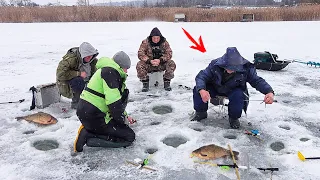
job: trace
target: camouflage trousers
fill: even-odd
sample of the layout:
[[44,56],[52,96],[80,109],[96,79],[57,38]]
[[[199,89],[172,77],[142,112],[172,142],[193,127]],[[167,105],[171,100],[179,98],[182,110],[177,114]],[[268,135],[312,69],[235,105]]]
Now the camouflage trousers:
[[141,81],[149,79],[148,78],[148,73],[160,71],[165,71],[163,78],[166,79],[170,80],[174,78],[174,72],[176,68],[176,65],[174,61],[172,60],[170,60],[162,64],[159,64],[159,66],[153,66],[143,61],[139,61],[136,66],[137,74],[138,77]]

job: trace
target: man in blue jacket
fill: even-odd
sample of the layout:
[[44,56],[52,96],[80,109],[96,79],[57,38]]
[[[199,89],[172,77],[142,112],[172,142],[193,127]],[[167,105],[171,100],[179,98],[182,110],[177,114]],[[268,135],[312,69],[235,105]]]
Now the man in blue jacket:
[[212,61],[206,69],[200,71],[195,78],[196,84],[193,90],[193,98],[194,108],[196,112],[190,121],[198,121],[207,118],[208,102],[212,97],[218,96],[226,96],[229,100],[228,109],[229,121],[231,128],[236,129],[240,127],[239,119],[242,113],[242,109],[246,112],[248,104],[248,99],[247,82],[257,90],[265,95],[264,102],[267,104],[273,104],[274,92],[271,86],[262,78],[257,75],[254,65],[240,55],[236,47],[229,47],[223,56]]

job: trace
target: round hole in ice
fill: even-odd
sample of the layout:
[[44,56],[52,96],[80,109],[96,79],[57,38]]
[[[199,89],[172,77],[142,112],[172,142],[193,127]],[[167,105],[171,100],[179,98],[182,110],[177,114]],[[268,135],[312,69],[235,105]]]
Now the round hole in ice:
[[57,141],[53,140],[39,140],[41,141],[37,141],[33,143],[33,146],[37,149],[42,151],[46,151],[58,148],[59,147],[59,143]]
[[282,142],[273,142],[270,146],[271,149],[275,151],[279,151],[283,149],[284,149],[285,146],[284,145]]
[[289,104],[293,101],[287,100],[283,100],[282,102],[286,104]]
[[159,150],[156,148],[149,148],[144,151],[149,154],[153,154]]
[[225,134],[223,137],[227,139],[236,139],[237,137],[235,135],[229,134]]
[[305,142],[311,140],[308,138],[300,138],[300,141]]
[[32,134],[36,131],[34,130],[27,130],[29,131],[24,131],[23,134]]
[[176,148],[182,144],[185,144],[188,140],[188,139],[182,136],[178,135],[171,135],[166,137],[161,141],[168,146],[172,146],[172,147]]
[[203,131],[203,129],[202,128],[194,127],[192,128],[190,129],[192,129],[199,132]]
[[312,83],[308,82],[309,83],[306,83],[302,84],[309,87],[313,85]]
[[172,108],[170,106],[162,105],[160,106],[156,106],[152,108],[152,111],[157,114],[162,114],[160,115],[164,114],[167,114],[172,112]]
[[155,122],[151,122],[150,125],[157,125],[161,124],[161,122],[153,121]]
[[300,82],[304,82],[308,81],[308,78],[302,77],[296,77],[295,79]]
[[280,128],[287,130],[288,130],[292,129],[288,126],[286,125],[279,125],[279,129]]

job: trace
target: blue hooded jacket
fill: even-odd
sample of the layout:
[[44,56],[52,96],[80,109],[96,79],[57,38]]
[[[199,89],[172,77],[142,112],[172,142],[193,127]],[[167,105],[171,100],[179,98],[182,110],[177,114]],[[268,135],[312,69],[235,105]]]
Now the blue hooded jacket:
[[[236,47],[228,47],[225,54],[221,57],[211,61],[210,65],[205,69],[200,71],[197,75],[195,79],[196,83],[196,90],[198,91],[202,89],[206,89],[208,84],[209,85],[213,86],[216,91],[221,94],[226,94],[232,91],[233,89],[238,88],[242,89],[248,96],[247,86],[246,84],[247,82],[253,87],[260,92],[264,94],[269,93],[273,91],[272,87],[262,78],[257,75],[254,65],[247,60],[242,57],[238,51]],[[222,85],[221,80],[222,82],[222,76],[225,69],[227,69],[235,71],[235,75],[224,84]],[[248,104],[245,102],[245,111]]]

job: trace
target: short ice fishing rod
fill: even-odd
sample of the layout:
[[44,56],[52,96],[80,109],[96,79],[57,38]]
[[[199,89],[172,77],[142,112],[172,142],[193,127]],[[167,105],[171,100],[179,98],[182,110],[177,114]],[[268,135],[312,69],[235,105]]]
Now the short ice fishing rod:
[[246,166],[242,166],[235,164],[218,164],[209,162],[195,161],[193,162],[201,164],[206,164],[211,166],[220,167],[224,169],[235,168],[244,169],[248,169],[248,167]]
[[271,171],[271,172],[275,171],[279,171],[279,168],[257,168],[257,169],[265,171]]
[[20,103],[25,101],[25,99],[20,99],[22,100],[15,101],[1,102],[0,103],[0,104],[4,104],[15,103]]
[[304,156],[299,150],[298,153],[298,158],[303,161],[310,159],[320,159],[320,157],[304,157]]

